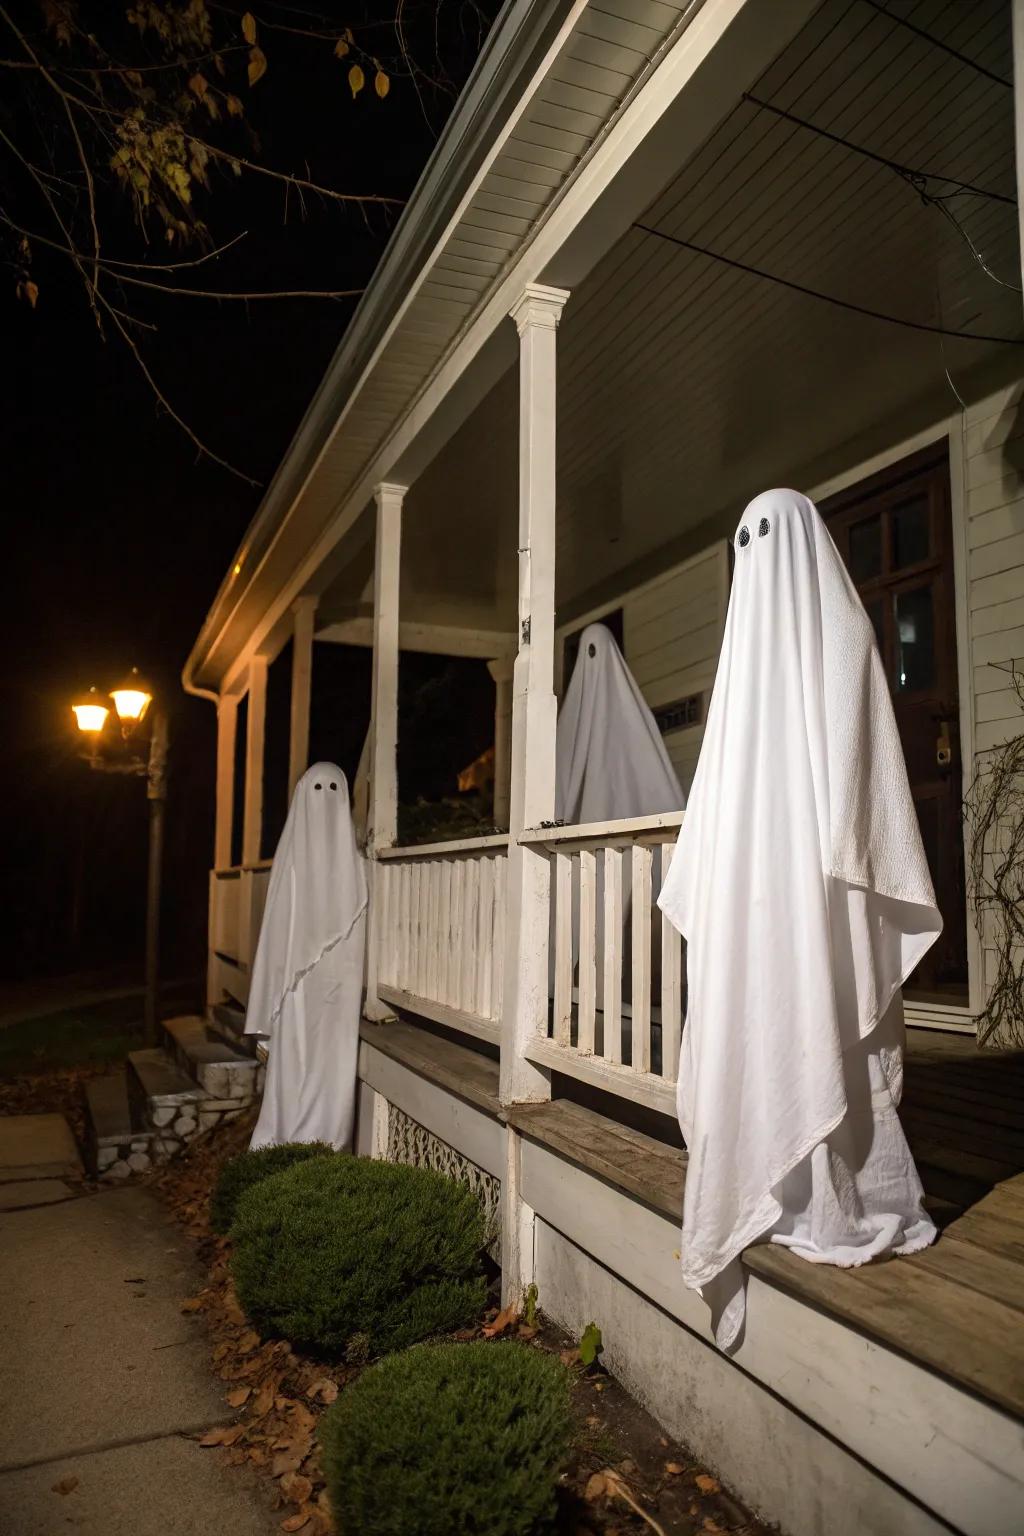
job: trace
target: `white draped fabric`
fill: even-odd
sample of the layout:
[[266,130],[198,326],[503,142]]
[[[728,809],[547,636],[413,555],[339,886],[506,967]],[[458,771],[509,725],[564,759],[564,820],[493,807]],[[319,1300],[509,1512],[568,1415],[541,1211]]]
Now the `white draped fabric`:
[[560,711],[557,726],[556,771],[556,817],[572,825],[683,810],[684,794],[653,716],[608,627],[595,622],[582,631],[576,664]]
[[251,982],[245,1032],[270,1037],[268,1071],[261,1112],[250,1144],[254,1147],[294,1141],[324,1140],[340,1148],[350,1144],[353,1128],[367,896],[364,862],[357,852],[345,775],[335,764],[317,763],[299,780],[273,863]]
[[922,1209],[922,1188],[897,1116],[902,1076],[902,984],[942,930],[885,675],[868,616],[814,504],[792,490],[766,492],[747,507],[735,539],[735,573],[721,657],[690,803],[659,905],[687,941],[688,1005],[679,1075],[678,1112],[688,1150],[682,1250],[683,1279],[709,1300],[717,1341],[726,1350],[738,1343],[745,1308],[740,1253],[756,1240],[784,1243],[807,1260],[854,1266],[883,1254],[909,1253],[932,1242],[936,1230]]

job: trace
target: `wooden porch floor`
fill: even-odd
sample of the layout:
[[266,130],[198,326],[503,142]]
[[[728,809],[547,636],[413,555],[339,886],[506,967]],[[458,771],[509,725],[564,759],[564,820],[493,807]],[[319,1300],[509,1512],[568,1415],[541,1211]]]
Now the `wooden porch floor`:
[[[1024,1052],[979,1051],[968,1039],[910,1030],[901,1115],[924,1182],[930,1210],[941,1230],[935,1246],[912,1257],[846,1270],[811,1264],[772,1244],[753,1247],[743,1256],[746,1268],[1024,1420]],[[686,1152],[567,1099],[516,1108],[506,1117],[518,1130],[676,1221],[681,1221]],[[497,1063],[471,1049],[408,1024],[364,1025],[363,1038],[412,1070],[497,1115]]]

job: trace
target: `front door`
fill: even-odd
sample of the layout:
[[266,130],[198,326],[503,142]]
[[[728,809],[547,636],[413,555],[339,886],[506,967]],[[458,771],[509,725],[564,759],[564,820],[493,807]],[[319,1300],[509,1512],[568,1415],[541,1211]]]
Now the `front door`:
[[948,456],[944,446],[907,459],[826,503],[821,510],[871,618],[888,679],[925,847],[944,924],[943,933],[907,983],[908,997],[950,1004],[967,1002],[966,908],[962,824],[958,680]]

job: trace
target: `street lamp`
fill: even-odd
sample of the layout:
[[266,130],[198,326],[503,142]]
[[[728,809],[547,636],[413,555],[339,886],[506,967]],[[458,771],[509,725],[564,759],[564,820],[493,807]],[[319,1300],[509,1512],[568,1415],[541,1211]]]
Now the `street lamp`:
[[[93,688],[74,700],[71,707],[79,730],[89,742],[88,761],[92,769],[146,777],[149,812],[149,841],[147,875],[144,1027],[146,1044],[156,1044],[158,1019],[158,975],[160,896],[166,776],[169,739],[167,713],[155,702],[153,693],[134,667],[128,677],[104,695]],[[101,755],[99,749],[112,705],[121,726],[121,743],[115,753]],[[148,721],[148,750],[144,757],[140,750],[144,734],[141,729],[144,721]]]
[[137,668],[132,668],[131,672],[125,680],[110,692],[121,726],[126,739],[144,718],[153,699],[152,693],[140,676]]
[[71,705],[79,730],[96,743],[103,730],[110,712],[110,707],[104,696],[94,687],[81,695]]

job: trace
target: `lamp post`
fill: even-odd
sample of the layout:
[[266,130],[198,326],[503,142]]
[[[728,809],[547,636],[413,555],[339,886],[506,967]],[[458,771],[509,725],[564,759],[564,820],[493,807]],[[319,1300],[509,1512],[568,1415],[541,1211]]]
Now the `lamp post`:
[[[169,728],[166,712],[154,699],[153,693],[134,668],[127,678],[105,695],[93,688],[71,703],[78,728],[90,743],[86,758],[94,770],[146,776],[149,832],[146,897],[144,1034],[147,1045],[156,1044],[159,1013],[158,988],[160,901]],[[108,757],[101,753],[108,721],[113,712],[120,723],[120,743]],[[140,727],[148,720],[148,751],[145,757],[139,755]]]

